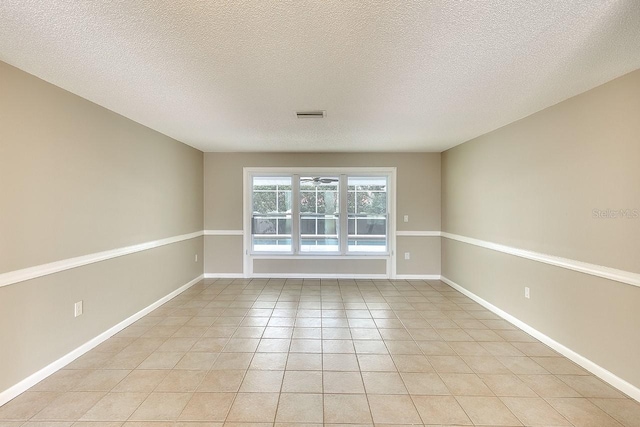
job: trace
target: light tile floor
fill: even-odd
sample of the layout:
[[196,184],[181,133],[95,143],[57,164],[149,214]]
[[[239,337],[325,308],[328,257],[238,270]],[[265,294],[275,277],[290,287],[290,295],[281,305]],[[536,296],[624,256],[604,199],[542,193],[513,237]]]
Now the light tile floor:
[[436,281],[272,280],[204,280],[0,408],[0,427],[34,426],[152,427],[213,426],[362,425],[383,425],[608,426],[640,427],[640,405],[544,345],[441,282]]

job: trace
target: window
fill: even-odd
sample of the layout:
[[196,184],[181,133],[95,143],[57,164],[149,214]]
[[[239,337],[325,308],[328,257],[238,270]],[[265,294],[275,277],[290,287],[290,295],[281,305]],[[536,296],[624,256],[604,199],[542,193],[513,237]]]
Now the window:
[[339,237],[340,210],[339,205],[339,177],[314,177],[306,176],[299,178],[300,182],[299,200],[300,204],[299,210],[300,214],[300,252],[340,252]]
[[348,252],[387,252],[387,204],[387,177],[348,177]]
[[387,255],[389,251],[389,183],[390,173],[366,173],[360,174],[338,173],[321,174],[302,172],[276,175],[255,173],[249,174],[251,217],[251,253],[256,254],[278,253],[285,254],[347,255],[351,254],[368,255]]
[[292,177],[253,177],[252,204],[252,250],[258,252],[264,251],[273,252],[292,252],[292,214],[291,210],[292,190]]

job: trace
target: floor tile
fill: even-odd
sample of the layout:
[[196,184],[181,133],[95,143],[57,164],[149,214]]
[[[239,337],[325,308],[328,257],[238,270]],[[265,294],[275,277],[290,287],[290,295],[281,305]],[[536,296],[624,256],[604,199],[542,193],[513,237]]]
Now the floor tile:
[[411,395],[450,395],[451,393],[443,382],[438,374],[432,373],[401,373],[402,378],[407,389]]
[[69,391],[87,375],[93,371],[91,370],[72,370],[64,369],[56,372],[29,389],[30,392],[62,392]]
[[197,338],[177,337],[170,337],[159,346],[156,351],[160,351],[163,352],[167,351],[172,352],[185,352],[189,351],[198,340]]
[[148,421],[161,420],[175,420],[180,414],[191,397],[192,393],[152,393],[147,398],[137,409],[130,418],[132,420],[144,420]]
[[389,352],[383,340],[355,340],[354,343],[355,350],[357,354],[388,354]]
[[32,418],[35,420],[77,420],[99,401],[106,393],[102,392],[67,392],[61,394],[47,406],[39,412]]
[[384,342],[390,354],[395,355],[420,355],[422,358],[422,351],[414,341],[406,341],[388,340]]
[[[191,347],[190,351],[195,352],[199,352],[220,353],[224,348],[229,341],[229,337],[207,337],[206,334],[210,332],[205,332],[205,337],[200,339]],[[216,330],[211,327],[208,331]],[[231,334],[234,330],[231,330],[227,333]]]
[[549,372],[553,374],[560,375],[564,374],[567,375],[589,375],[589,373],[581,367],[568,359],[561,357],[531,357],[535,362],[544,368]]
[[496,396],[513,397],[537,397],[537,394],[519,378],[512,374],[479,374],[479,376],[482,380]]
[[288,352],[291,343],[291,339],[279,339],[276,338],[272,339],[261,339],[256,352],[267,352],[265,353],[274,352]]
[[392,357],[395,364],[399,372],[424,372],[422,373],[434,372],[433,368],[426,357],[422,355],[393,355]]
[[407,388],[405,386],[401,376],[395,372],[363,372],[362,376],[367,394],[408,394]]
[[606,399],[598,398],[589,400],[608,414],[626,427],[640,427],[640,403],[630,399]]
[[360,372],[339,372],[327,371],[323,373],[323,387],[324,393],[363,393],[365,392],[361,374]]
[[475,374],[466,374],[444,373],[439,375],[452,394],[456,396],[493,396],[494,394],[487,386],[480,377]]
[[556,377],[576,391],[584,397],[603,398],[626,398],[623,394],[613,388],[600,379],[593,376],[575,375],[558,375]]
[[246,371],[242,370],[212,370],[207,373],[199,385],[196,391],[203,392],[237,392],[241,385]]
[[362,371],[386,371],[393,372],[398,371],[390,355],[358,355],[357,358],[359,364]]
[[619,427],[622,425],[616,421],[604,411],[599,408],[587,399],[575,398],[548,398],[547,401],[553,408],[567,419],[571,423],[576,427]]
[[258,370],[249,370],[244,377],[244,379],[240,388],[240,392],[244,393],[253,392],[261,392],[265,393],[270,392],[280,392],[283,379],[284,371]]
[[498,425],[640,427],[640,405],[521,330],[439,281],[423,281],[276,279],[205,279],[0,408],[0,427],[322,427],[398,427],[406,425]]
[[137,367],[140,369],[173,369],[180,360],[186,354],[183,352],[154,352]]
[[84,421],[126,421],[138,407],[147,397],[148,393],[109,393],[100,400],[80,418]]
[[[216,421],[220,422],[224,421],[235,397],[235,393],[202,393],[198,392],[190,396],[188,403],[184,406],[184,410],[179,415],[180,421]],[[173,419],[178,419],[177,414]]]
[[502,426],[517,426],[522,425],[512,412],[505,406],[499,398],[495,397],[458,396],[457,396],[456,399],[474,424]]
[[424,424],[450,424],[467,425],[471,424],[469,418],[453,396],[414,396],[413,400],[416,407]]
[[290,352],[293,353],[322,353],[322,341],[317,339],[292,339],[291,343]]
[[195,391],[203,380],[207,372],[203,371],[173,370],[168,373],[168,374],[158,386],[155,390],[157,392],[191,392]]
[[74,391],[110,391],[132,371],[128,370],[94,370],[89,373],[71,389]]
[[513,373],[519,375],[531,375],[548,374],[548,371],[541,366],[537,364],[534,360],[528,357],[521,357],[501,356],[497,356],[498,360]]
[[510,370],[495,357],[493,356],[461,356],[462,360],[470,367],[472,371],[478,374],[513,374],[511,370]]
[[287,353],[256,353],[253,357],[250,364],[249,369],[256,370],[284,370],[287,365]]
[[320,371],[295,371],[289,370],[285,372],[282,387],[282,393],[323,393],[323,383],[322,379],[323,373]]
[[239,393],[235,399],[227,418],[227,422],[249,422],[253,423],[260,422],[268,422],[270,423],[274,421],[278,404],[279,393]]
[[511,411],[524,425],[531,426],[570,426],[570,423],[544,400],[536,397],[506,397],[501,399],[503,402]]
[[368,398],[374,423],[379,424],[417,424],[421,423],[421,419],[411,399],[408,395],[368,395]]
[[55,399],[58,397],[58,393],[52,392],[40,392],[28,391],[18,396],[4,405],[0,407],[0,420],[21,420],[26,421],[35,415]]
[[176,365],[173,369],[190,370],[209,370],[212,366],[218,356],[218,353],[202,352],[187,352],[183,357]]
[[323,423],[323,396],[320,394],[311,394],[281,393],[276,416],[276,422],[289,423]]
[[233,353],[246,352],[251,353],[255,352],[257,348],[260,341],[259,339],[249,338],[231,338],[226,344],[222,351],[222,352],[227,353]]
[[372,420],[367,397],[363,394],[324,394],[324,419],[325,423],[340,424],[371,424]]
[[572,388],[568,386],[553,375],[519,375],[520,379],[530,387],[535,392],[541,397],[545,398],[562,397],[580,397],[580,394]]
[[455,356],[456,353],[451,346],[447,343],[443,341],[417,341],[417,344],[425,356]]
[[149,393],[153,391],[171,371],[163,370],[135,370],[130,373],[118,384],[111,390],[114,392],[144,392]]
[[221,353],[217,358],[214,363],[211,369],[214,370],[248,369],[254,354],[249,353]]
[[473,371],[469,367],[460,357],[456,356],[428,356],[427,358],[433,368],[439,373],[472,373]]
[[342,354],[355,353],[355,349],[351,340],[326,340],[322,339],[322,353],[333,353]]
[[356,355],[352,354],[322,354],[322,369],[325,371],[357,371],[360,369],[359,366],[360,357],[356,358]]

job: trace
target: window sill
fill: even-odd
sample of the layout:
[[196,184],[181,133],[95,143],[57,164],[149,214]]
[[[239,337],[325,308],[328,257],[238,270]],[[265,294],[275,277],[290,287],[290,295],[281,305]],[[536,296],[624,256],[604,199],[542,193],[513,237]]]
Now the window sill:
[[366,253],[338,254],[307,253],[303,254],[279,253],[250,253],[249,256],[254,259],[387,259],[392,256],[388,253],[378,253],[374,254]]

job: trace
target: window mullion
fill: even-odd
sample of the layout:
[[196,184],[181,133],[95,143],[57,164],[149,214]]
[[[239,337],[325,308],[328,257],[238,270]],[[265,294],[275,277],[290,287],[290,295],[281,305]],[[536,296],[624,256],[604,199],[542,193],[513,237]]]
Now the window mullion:
[[347,254],[348,248],[348,196],[347,192],[348,188],[348,184],[347,175],[342,174],[339,178],[339,231],[339,237],[340,254]]
[[299,213],[300,207],[300,179],[299,175],[292,175],[292,197],[291,208],[292,218],[291,216],[292,223],[291,236],[292,250],[293,254],[299,254],[300,244],[300,217]]

